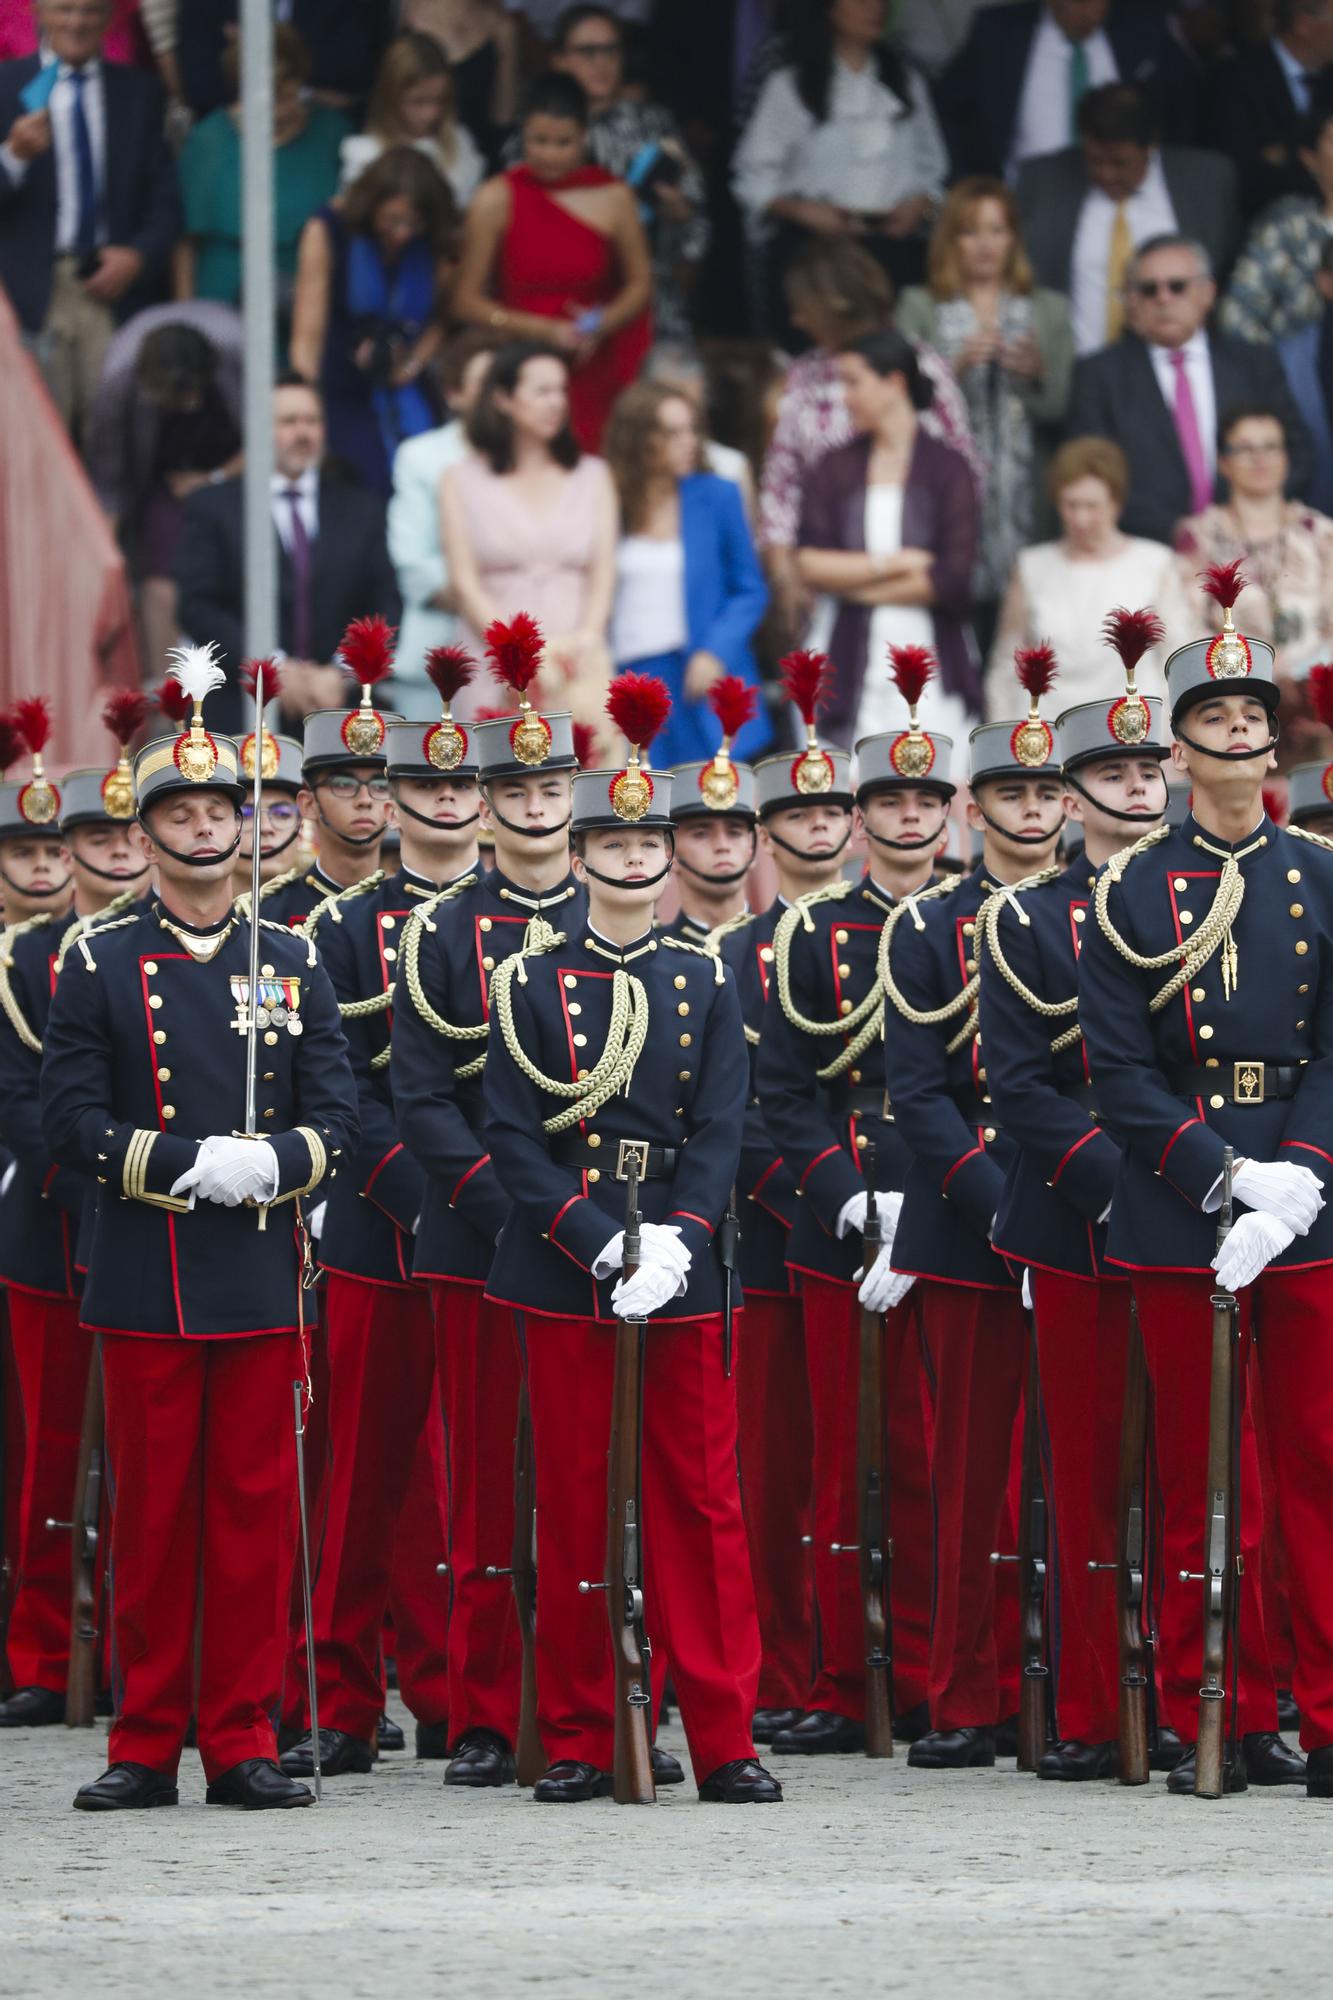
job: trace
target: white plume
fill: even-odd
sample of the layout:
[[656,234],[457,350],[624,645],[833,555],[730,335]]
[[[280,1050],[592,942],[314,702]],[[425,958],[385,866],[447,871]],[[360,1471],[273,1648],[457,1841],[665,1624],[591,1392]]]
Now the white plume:
[[167,677],[175,680],[185,694],[196,703],[201,703],[210,692],[224,685],[226,676],[217,647],[211,643],[203,646],[180,646],[169,651]]

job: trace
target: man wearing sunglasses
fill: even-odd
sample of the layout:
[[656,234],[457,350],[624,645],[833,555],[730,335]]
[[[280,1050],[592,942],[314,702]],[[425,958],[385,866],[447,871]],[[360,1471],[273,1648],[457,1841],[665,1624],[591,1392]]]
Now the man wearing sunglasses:
[[1120,522],[1124,532],[1170,543],[1176,522],[1211,503],[1216,480],[1218,419],[1236,405],[1259,403],[1279,416],[1290,444],[1289,493],[1304,497],[1314,470],[1311,439],[1290,394],[1274,350],[1219,335],[1208,324],[1217,289],[1204,247],[1174,232],[1143,241],[1127,266],[1125,277],[1126,329],[1119,339],[1076,362],[1067,428],[1070,436],[1096,434],[1114,440],[1125,453],[1130,471],[1130,487]]

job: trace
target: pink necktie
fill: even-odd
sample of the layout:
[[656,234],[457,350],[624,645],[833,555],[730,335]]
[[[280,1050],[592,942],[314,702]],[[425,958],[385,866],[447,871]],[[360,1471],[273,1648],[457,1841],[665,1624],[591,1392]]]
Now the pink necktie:
[[1190,485],[1190,511],[1197,514],[1210,504],[1212,497],[1212,486],[1199,427],[1197,413],[1186,367],[1186,357],[1183,350],[1172,350],[1170,357],[1175,372],[1174,421]]

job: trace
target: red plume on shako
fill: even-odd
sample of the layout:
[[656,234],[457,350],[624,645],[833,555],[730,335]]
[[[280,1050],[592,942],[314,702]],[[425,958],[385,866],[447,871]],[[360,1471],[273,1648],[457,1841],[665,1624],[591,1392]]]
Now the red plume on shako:
[[1029,696],[1029,713],[1027,718],[1015,728],[1011,740],[1011,748],[1015,761],[1026,768],[1035,769],[1049,762],[1054,754],[1054,737],[1050,726],[1040,717],[1039,704],[1042,696],[1048,693],[1057,676],[1058,666],[1054,650],[1049,643],[1044,642],[1016,650],[1015,665],[1018,680]]
[[606,702],[607,713],[630,747],[626,768],[615,776],[610,789],[611,805],[619,817],[630,822],[642,818],[651,805],[654,791],[646,753],[670,715],[671,697],[664,683],[655,676],[624,672],[613,681]]
[[1120,606],[1109,613],[1102,626],[1103,640],[1118,654],[1125,672],[1125,694],[1111,709],[1108,716],[1108,726],[1115,740],[1129,747],[1142,743],[1148,735],[1151,720],[1149,710],[1136,686],[1136,670],[1144,655],[1164,639],[1164,626],[1158,614],[1147,606],[1133,611]]
[[925,688],[936,675],[937,667],[934,655],[927,647],[911,644],[888,648],[891,676],[908,706],[910,727],[894,741],[890,750],[890,761],[895,772],[904,779],[922,779],[932,771],[936,754],[934,744],[920,726],[917,710]]
[[[241,668],[241,680],[246,692],[260,711],[279,696],[281,689],[281,670],[271,657],[249,660]],[[280,761],[279,748],[276,739],[261,722],[262,736],[261,779],[266,782],[277,777]],[[240,744],[241,770],[247,778],[253,778],[256,736],[253,730]]]
[[1251,672],[1252,656],[1248,642],[1234,625],[1233,609],[1247,582],[1241,557],[1228,562],[1209,565],[1200,575],[1206,594],[1217,603],[1223,614],[1222,630],[1207,649],[1206,664],[1209,674],[1216,679],[1244,678]]
[[530,766],[542,765],[552,748],[552,731],[542,716],[534,710],[528,692],[542,666],[545,638],[533,617],[520,611],[509,621],[494,620],[484,634],[487,656],[498,678],[508,685],[518,698],[520,715],[511,732],[511,747],[517,762]]
[[721,727],[722,739],[711,764],[704,765],[699,775],[699,791],[710,809],[724,812],[735,805],[739,794],[739,777],[730,755],[731,745],[741,730],[757,713],[759,691],[736,676],[721,676],[708,690],[707,700]]
[[347,628],[338,648],[341,658],[360,684],[362,691],[360,705],[342,724],[341,735],[346,748],[352,755],[377,756],[382,750],[386,733],[385,721],[372,704],[371,689],[393,671],[393,648],[397,631],[381,615],[354,620]]
[[430,648],[425,659],[425,671],[441,700],[442,711],[440,720],[429,729],[424,740],[426,755],[432,767],[445,772],[456,770],[467,753],[468,735],[452,716],[451,704],[455,696],[473,680],[478,670],[477,662],[465,648],[455,644]]
[[122,687],[110,691],[102,711],[102,721],[121,747],[116,767],[102,781],[102,799],[109,817],[116,820],[130,820],[135,810],[132,773],[128,746],[142,727],[148,712],[148,699],[140,690]]
[[801,795],[818,795],[832,789],[835,773],[833,763],[817,742],[817,717],[832,692],[833,670],[827,655],[820,651],[797,650],[785,656],[779,664],[784,691],[802,716],[807,732],[807,747],[793,762],[791,776],[794,789]]
[[23,743],[32,758],[32,776],[20,791],[17,804],[20,815],[32,825],[48,825],[58,817],[60,806],[59,793],[44,775],[42,753],[49,740],[52,726],[49,701],[44,697],[22,697],[14,703],[13,715]]

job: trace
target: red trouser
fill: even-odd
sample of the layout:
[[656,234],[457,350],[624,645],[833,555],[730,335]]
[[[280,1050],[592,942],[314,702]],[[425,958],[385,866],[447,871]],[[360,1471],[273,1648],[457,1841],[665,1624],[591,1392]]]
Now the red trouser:
[[[312,1597],[321,1724],[369,1741],[383,1706],[381,1631],[387,1602],[397,1525],[409,1487],[417,1444],[426,1423],[434,1393],[435,1359],[428,1300],[424,1291],[375,1285],[343,1274],[329,1273],[326,1298],[329,1367],[328,1464],[325,1527]],[[437,1628],[442,1649],[445,1619],[442,1600]],[[299,1672],[305,1674],[304,1645],[300,1646]]]
[[64,1694],[69,1664],[71,1593],[71,1544],[68,1529],[47,1529],[48,1518],[64,1522],[71,1518],[87,1378],[93,1352],[93,1336],[78,1326],[78,1301],[9,1288],[11,1344],[20,1422],[11,1428],[11,1439],[20,1440],[14,1549],[14,1583],[6,1649],[15,1686],[36,1686]]
[[1129,1284],[1118,1279],[1089,1280],[1036,1267],[1031,1271],[1052,1517],[1051,1543],[1053,1588],[1050,1594],[1058,1733],[1065,1740],[1097,1744],[1115,1739],[1119,1728],[1118,1603],[1115,1571],[1089,1568],[1089,1563],[1114,1564],[1117,1558],[1119,1467],[1130,1309]]
[[449,1574],[451,1605],[448,1641],[447,1710],[452,1744],[474,1729],[490,1729],[512,1745],[517,1737],[521,1680],[521,1655],[518,1622],[509,1577],[486,1577],[487,1566],[508,1569],[512,1555],[514,1453],[520,1380],[518,1347],[511,1310],[484,1298],[480,1285],[436,1281],[431,1288],[448,1464]]
[[813,1533],[813,1435],[801,1300],[750,1292],[738,1324],[736,1382],[742,1499],[763,1652],[758,1698],[760,1708],[785,1709],[803,1707],[811,1676],[813,1653],[813,1588],[806,1538]]
[[[856,1555],[831,1553],[832,1543],[856,1544],[860,1539],[860,1499],[857,1483],[857,1430],[860,1308],[855,1286],[802,1274],[802,1296],[814,1432],[815,1584],[820,1630],[820,1665],[804,1707],[864,1719],[866,1656],[859,1564]],[[928,1409],[921,1365],[914,1293],[885,1318],[889,1532],[894,1544],[891,1599],[895,1710],[901,1713],[925,1700],[931,1592],[931,1518]]]
[[1028,1326],[1018,1293],[921,1279],[914,1288],[934,1391],[932,1482],[935,1516],[934,1590],[929,1672],[931,1726],[938,1730],[994,1725],[1017,1708],[1017,1660],[997,1644],[995,1550],[1002,1548],[1017,1417],[1028,1354]]
[[388,1601],[399,1690],[409,1711],[419,1721],[443,1725],[448,1715],[447,1658],[448,1578],[438,1567],[447,1561],[445,1441],[438,1399],[433,1399],[414,1453],[407,1494],[399,1515],[393,1546]]
[[135,1761],[174,1774],[192,1713],[206,1776],[211,1780],[244,1760],[275,1755],[274,1725],[285,1654],[288,1600],[297,1535],[292,1383],[305,1377],[297,1335],[188,1341],[105,1334],[101,1338],[108,1458],[112,1492],[111,1593],[115,1670],[122,1686],[109,1744],[110,1761]]
[[[1333,1402],[1333,1267],[1271,1271],[1241,1296],[1242,1327],[1247,1331],[1257,1301],[1257,1358],[1286,1554],[1295,1655],[1293,1687],[1301,1713],[1301,1745],[1310,1750],[1333,1742]],[[1178,1571],[1202,1568],[1211,1342],[1209,1274],[1136,1273],[1133,1280],[1156,1403],[1158,1473],[1163,1499],[1164,1581],[1160,1627],[1163,1688],[1173,1724],[1187,1741],[1195,1737],[1202,1652],[1202,1586],[1177,1580]],[[1239,1719],[1243,1733],[1276,1727],[1274,1684],[1262,1614],[1262,1499],[1254,1432],[1247,1408],[1243,1437],[1241,1541],[1245,1562],[1240,1608]]]
[[[305,1293],[307,1374],[309,1398],[305,1416],[303,1453],[307,1512],[313,1575],[317,1569],[324,1529],[328,1459],[329,1376],[327,1330],[323,1318],[314,1317],[324,1309],[324,1285]],[[282,1725],[299,1736],[310,1729],[305,1647],[303,1578],[298,1548],[290,1596],[287,1658],[284,1669],[281,1711]]]
[[[649,1326],[644,1374],[643,1531],[646,1623],[668,1657],[696,1780],[701,1781],[727,1762],[755,1755],[750,1730],[761,1664],[761,1646],[739,1493],[735,1393],[723,1372],[721,1316]],[[538,1714],[543,1744],[551,1761],[575,1759],[608,1771],[612,1765],[614,1682],[606,1595],[579,1595],[578,1584],[604,1575],[607,1513],[607,1458],[614,1363],[614,1329],[588,1320],[517,1315],[525,1351],[534,1436],[538,1570],[537,1662]]]
[[1262,1381],[1256,1357],[1252,1351],[1248,1385],[1255,1428],[1264,1521],[1263,1561],[1260,1580],[1265,1631],[1276,1688],[1290,1690],[1294,1671],[1294,1645],[1288,1584],[1289,1568],[1283,1538],[1268,1423],[1263,1402]]

